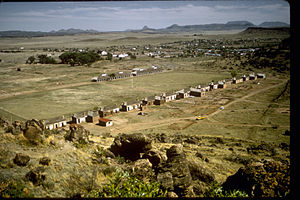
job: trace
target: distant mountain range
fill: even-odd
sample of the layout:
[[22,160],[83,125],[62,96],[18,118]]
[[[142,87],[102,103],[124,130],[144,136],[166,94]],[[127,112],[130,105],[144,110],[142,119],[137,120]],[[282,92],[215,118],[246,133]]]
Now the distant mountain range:
[[168,33],[189,32],[210,31],[231,30],[241,30],[246,29],[250,27],[275,28],[273,27],[290,27],[290,25],[286,23],[280,22],[264,22],[258,25],[254,25],[253,23],[246,21],[230,21],[225,24],[219,23],[208,24],[196,25],[186,25],[182,26],[175,24],[172,25],[168,27],[160,29],[149,28],[148,26],[144,26],[142,29],[138,30],[128,30],[132,32],[153,33]]
[[[153,34],[162,33],[171,33],[190,32],[209,31],[232,30],[241,30],[246,29],[250,27],[261,27],[265,28],[282,27],[290,27],[290,25],[286,23],[282,22],[264,22],[258,25],[254,25],[253,23],[246,21],[230,21],[224,24],[220,23],[207,24],[197,25],[186,25],[182,26],[175,24],[168,27],[159,29],[149,28],[148,26],[144,26],[142,29],[136,30],[126,30],[126,32],[137,32]],[[87,30],[77,29],[70,28],[72,29],[63,29],[56,31],[47,32],[35,31],[21,31],[17,30],[9,31],[0,31],[0,37],[32,37],[55,36],[69,35],[82,34],[96,34],[101,32],[91,29]]]

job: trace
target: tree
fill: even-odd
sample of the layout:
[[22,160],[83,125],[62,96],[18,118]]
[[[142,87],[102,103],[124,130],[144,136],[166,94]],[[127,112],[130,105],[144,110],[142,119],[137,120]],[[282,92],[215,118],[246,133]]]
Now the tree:
[[40,55],[38,55],[39,61],[39,63],[44,64],[56,64],[56,62],[54,58],[50,57],[46,56],[48,55],[42,54]]
[[72,66],[79,65],[83,65],[88,64],[89,66],[94,62],[98,60],[100,60],[100,56],[97,53],[93,52],[66,52],[62,54],[58,57],[61,59],[61,63],[65,64],[69,64]]
[[130,57],[131,59],[135,60],[136,59],[136,55],[131,54]]
[[110,60],[111,61],[113,57],[111,53],[108,53],[107,56],[107,60]]
[[26,64],[31,64],[35,61],[35,57],[33,56],[31,56],[27,59]]
[[233,78],[237,76],[237,73],[234,69],[232,72],[231,70],[231,75]]
[[112,73],[108,75],[110,78],[113,78],[117,75],[114,73]]

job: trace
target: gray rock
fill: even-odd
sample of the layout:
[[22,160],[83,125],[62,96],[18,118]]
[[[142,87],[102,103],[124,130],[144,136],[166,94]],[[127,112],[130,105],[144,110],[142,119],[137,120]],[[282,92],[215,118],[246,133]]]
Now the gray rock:
[[80,125],[78,124],[72,124],[69,126],[70,130],[69,134],[64,138],[69,141],[83,143],[81,142],[88,143],[89,143],[89,138],[90,132]]
[[168,171],[163,173],[158,173],[157,176],[157,181],[160,183],[164,190],[171,191],[175,190],[174,189],[173,184],[173,180],[172,173]]
[[52,160],[48,157],[43,157],[39,160],[39,164],[44,165],[49,165],[51,161]]
[[19,166],[26,166],[29,161],[30,161],[30,157],[26,154],[21,153],[17,153],[14,159],[13,160],[14,163]]
[[191,175],[193,180],[200,180],[208,184],[214,181],[215,181],[215,175],[209,170],[201,166],[201,164],[193,160],[188,160],[188,164]]
[[167,150],[167,157],[168,157],[167,161],[161,164],[159,164],[158,169],[158,174],[163,174],[157,178],[161,178],[161,176],[171,176],[164,173],[170,172],[172,175],[173,186],[171,186],[172,181],[168,181],[169,185],[170,184],[169,188],[173,187],[173,191],[180,197],[187,196],[191,191],[192,187],[190,187],[192,183],[192,177],[190,173],[188,163],[185,154],[182,149],[182,145],[178,144],[180,145],[175,145],[171,147],[171,148]]
[[155,168],[161,163],[166,161],[167,159],[165,155],[163,153],[156,149],[152,149],[148,151],[141,157],[145,159],[149,159],[149,160],[151,163],[153,167],[154,168]]
[[143,134],[139,133],[136,133],[132,134],[123,134],[115,138],[114,141],[109,150],[115,154],[113,155],[118,155],[127,159],[134,161],[138,159],[140,159],[140,153],[144,153],[151,149],[152,147],[152,141],[150,138]]
[[42,185],[44,181],[46,178],[45,172],[44,174],[45,168],[43,167],[37,167],[33,169],[26,174],[25,178],[30,181],[36,186]]
[[134,162],[132,168],[131,166],[132,175],[137,177],[143,180],[149,180],[153,179],[155,175],[153,169],[152,170],[152,165],[148,159],[140,159]]

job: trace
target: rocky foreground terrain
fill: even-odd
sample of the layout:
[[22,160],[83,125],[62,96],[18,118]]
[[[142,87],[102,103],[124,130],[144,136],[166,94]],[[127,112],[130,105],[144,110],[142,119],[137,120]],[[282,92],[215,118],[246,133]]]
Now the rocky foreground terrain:
[[[179,133],[172,135],[161,133],[147,135],[139,133],[129,134],[121,134],[115,137],[108,135],[102,135],[100,142],[95,142],[89,132],[79,125],[72,125],[64,129],[50,131],[45,129],[42,121],[36,120],[30,120],[25,123],[18,121],[11,123],[4,119],[0,119],[0,191],[1,197],[106,197],[112,196],[116,197],[129,195],[144,197],[149,196],[186,197],[201,197],[206,196],[215,197],[230,196],[269,197],[290,196],[290,172],[289,145],[283,142],[279,145],[267,143],[253,143],[239,139],[207,136],[186,136]],[[289,130],[285,134],[289,138]]]

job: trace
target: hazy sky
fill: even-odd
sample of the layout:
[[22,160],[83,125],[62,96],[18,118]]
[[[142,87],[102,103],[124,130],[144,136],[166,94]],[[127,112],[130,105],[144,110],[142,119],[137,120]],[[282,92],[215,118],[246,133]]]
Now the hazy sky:
[[151,28],[164,28],[173,24],[184,25],[204,24],[215,23],[224,23],[231,21],[247,20],[257,25],[266,21],[278,21],[290,23],[290,7],[287,1],[281,0],[223,0],[219,1],[211,0],[197,0],[195,1],[124,1],[72,2],[5,2],[0,3],[0,30],[50,31],[55,30],[72,28],[89,29],[94,29],[100,31],[122,31],[128,29],[140,29],[145,25]]

